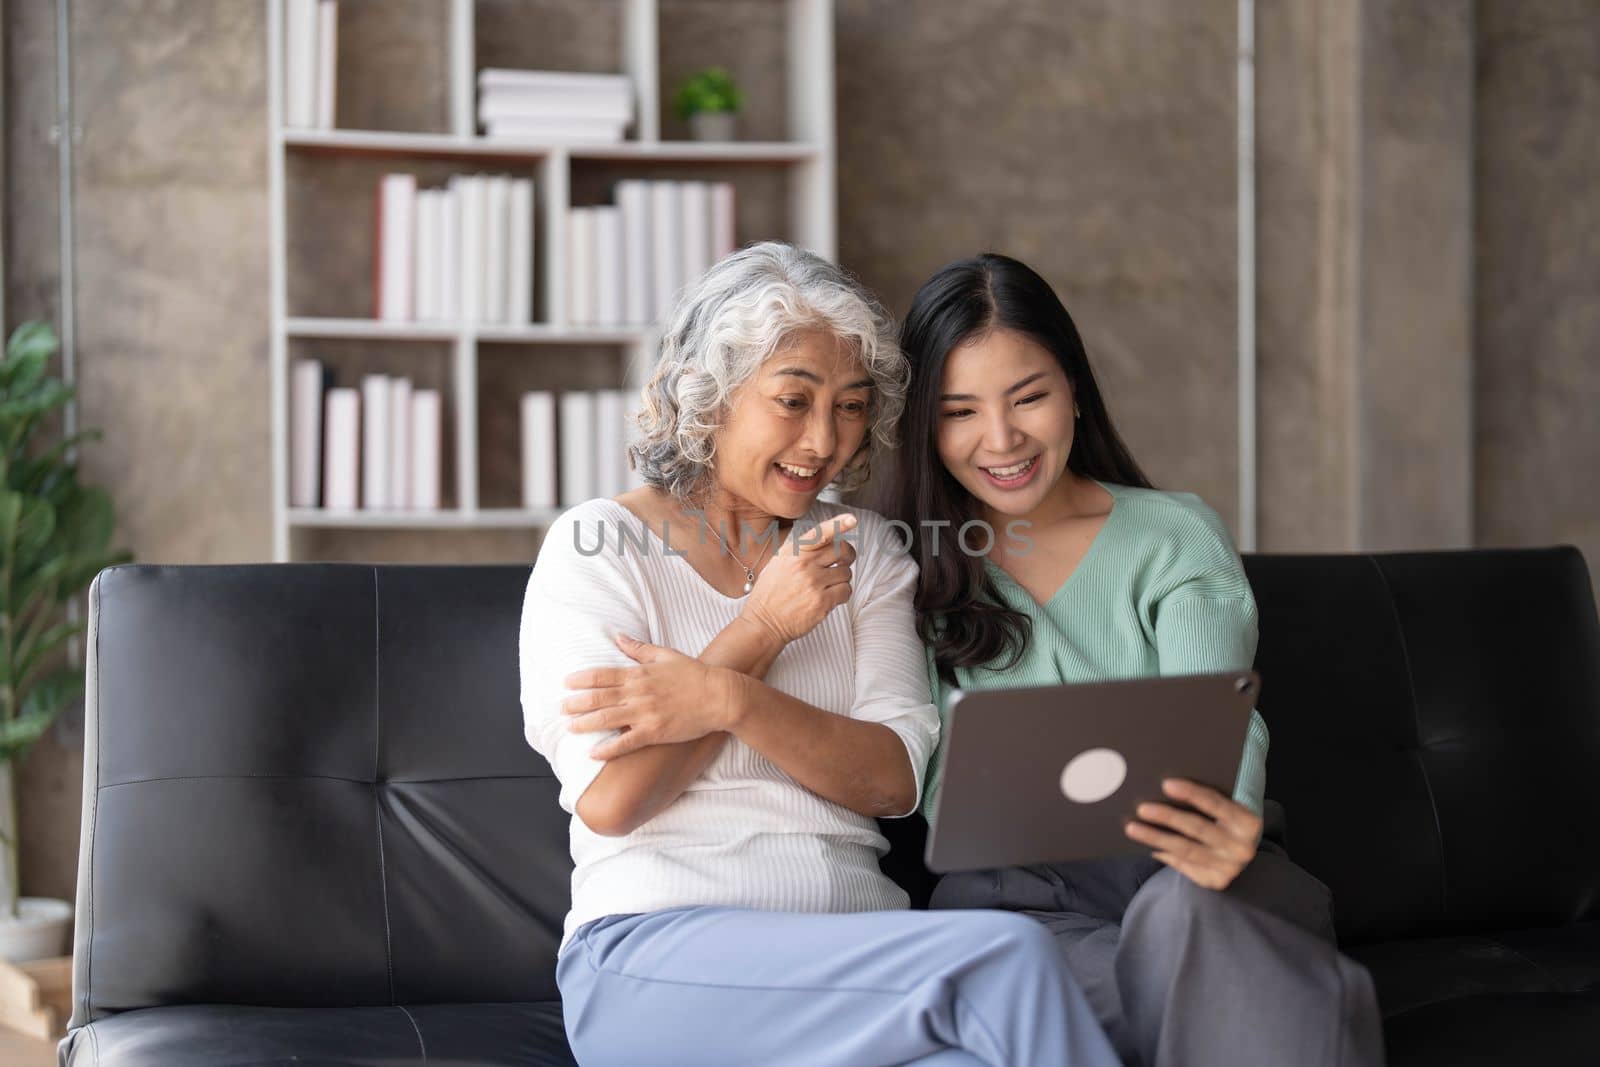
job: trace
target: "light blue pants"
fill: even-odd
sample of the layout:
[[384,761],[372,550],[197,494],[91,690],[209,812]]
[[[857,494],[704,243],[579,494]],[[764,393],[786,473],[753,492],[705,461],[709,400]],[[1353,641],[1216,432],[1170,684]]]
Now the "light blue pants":
[[970,911],[810,914],[710,907],[694,907],[596,920],[578,930],[557,963],[569,1042],[583,1067],[678,1065],[701,1067],[885,1067],[908,1064],[943,1067],[1117,1067],[1118,1060],[1047,930],[1026,916],[998,912]]

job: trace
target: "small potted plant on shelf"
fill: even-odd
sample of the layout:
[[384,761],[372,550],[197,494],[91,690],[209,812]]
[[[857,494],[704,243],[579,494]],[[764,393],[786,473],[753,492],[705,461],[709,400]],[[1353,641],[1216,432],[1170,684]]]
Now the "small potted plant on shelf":
[[692,75],[680,88],[677,97],[677,109],[680,116],[688,121],[693,139],[701,141],[731,141],[735,139],[737,115],[742,105],[742,94],[726,69],[712,66]]
[[47,443],[39,433],[46,419],[69,402],[73,387],[44,373],[59,344],[49,324],[29,321],[12,333],[0,364],[0,789],[0,843],[4,846],[5,868],[0,879],[0,959],[21,961],[65,953],[73,908],[68,901],[20,897],[16,764],[84,686],[84,668],[68,661],[67,642],[87,629],[86,621],[64,619],[66,606],[89,585],[99,570],[132,557],[108,551],[114,523],[111,501],[103,491],[78,485],[73,447],[100,434],[91,430]]

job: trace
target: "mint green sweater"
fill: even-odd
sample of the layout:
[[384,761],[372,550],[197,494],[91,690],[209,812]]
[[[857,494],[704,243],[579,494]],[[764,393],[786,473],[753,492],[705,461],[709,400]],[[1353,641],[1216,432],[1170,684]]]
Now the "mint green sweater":
[[[1008,670],[956,668],[957,682],[967,690],[1060,684],[1246,669],[1252,665],[1257,643],[1257,609],[1230,534],[1216,513],[1195,495],[1100,483],[1114,497],[1110,514],[1073,574],[1042,606],[991,560],[986,565],[1006,605],[1027,614],[1033,631],[1021,659]],[[1268,731],[1258,712],[1253,712],[1234,793],[1235,800],[1260,814],[1263,807]],[[922,810],[930,813],[941,781],[945,744],[943,735],[926,777]],[[930,649],[928,663],[931,689],[942,718],[947,716],[944,687],[935,669]],[[994,551],[1003,553],[1008,542],[1001,538]]]

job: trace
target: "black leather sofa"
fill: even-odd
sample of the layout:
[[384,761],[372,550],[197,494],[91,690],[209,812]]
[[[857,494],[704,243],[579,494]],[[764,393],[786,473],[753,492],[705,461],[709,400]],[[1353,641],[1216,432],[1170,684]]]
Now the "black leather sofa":
[[[59,1048],[62,1067],[185,1067],[202,1064],[570,1064],[552,967],[568,893],[567,823],[547,766],[523,743],[517,689],[517,630],[527,568],[327,565],[112,568],[92,587],[86,761],[71,1029]],[[1600,1063],[1600,632],[1583,558],[1573,549],[1357,556],[1254,557],[1246,561],[1262,612],[1263,712],[1273,731],[1268,791],[1287,808],[1290,852],[1335,890],[1340,936],[1377,977],[1392,1064]],[[920,897],[929,879],[916,860],[917,821],[892,824],[900,846],[888,865]]]

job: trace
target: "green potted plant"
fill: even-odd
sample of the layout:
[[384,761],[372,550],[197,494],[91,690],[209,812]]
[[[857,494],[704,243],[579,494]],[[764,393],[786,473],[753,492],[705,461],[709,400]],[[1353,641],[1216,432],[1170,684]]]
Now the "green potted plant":
[[113,528],[112,504],[104,492],[78,485],[73,447],[100,434],[92,430],[51,442],[40,434],[47,419],[69,402],[73,387],[44,373],[59,344],[49,324],[29,321],[11,334],[0,369],[0,779],[0,839],[6,857],[0,892],[0,957],[15,961],[62,954],[73,911],[68,901],[20,897],[16,764],[84,686],[84,669],[66,657],[68,642],[86,629],[86,621],[65,619],[65,610],[103,568],[132,558],[108,551]]
[[684,82],[677,93],[677,110],[680,117],[688,120],[693,138],[702,141],[732,141],[735,137],[737,115],[742,106],[742,94],[726,69],[719,67],[710,67],[697,72]]

